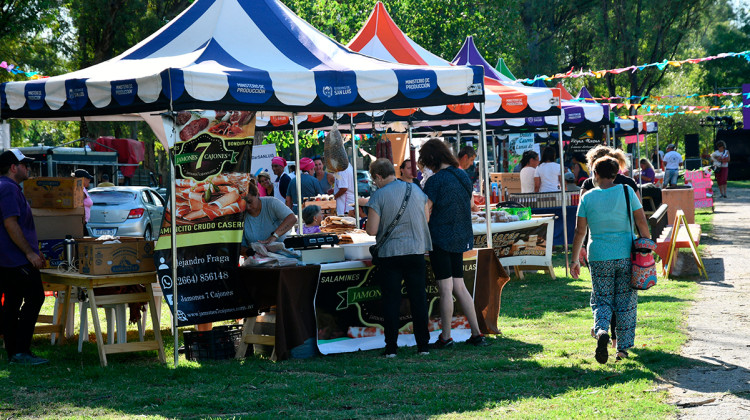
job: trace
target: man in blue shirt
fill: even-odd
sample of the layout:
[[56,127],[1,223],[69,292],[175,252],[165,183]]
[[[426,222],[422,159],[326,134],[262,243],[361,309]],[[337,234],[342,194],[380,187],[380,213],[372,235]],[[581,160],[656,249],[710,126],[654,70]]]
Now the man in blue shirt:
[[[321,188],[320,184],[316,178],[310,174],[315,170],[315,165],[312,159],[306,157],[301,159],[300,158],[301,180],[301,189],[303,198],[316,196],[324,193]],[[296,180],[289,183],[286,195],[286,205],[296,213],[297,205]]]
[[36,232],[30,207],[23,194],[20,185],[25,180],[29,178],[29,165],[33,160],[25,156],[15,148],[0,154],[0,217],[3,223],[0,227],[0,269],[4,273],[0,278],[0,294],[4,295],[4,303],[2,307],[1,325],[6,349],[11,364],[37,365],[47,363],[46,359],[35,356],[31,353],[30,347],[36,321],[45,298],[39,270],[44,264],[39,252]]

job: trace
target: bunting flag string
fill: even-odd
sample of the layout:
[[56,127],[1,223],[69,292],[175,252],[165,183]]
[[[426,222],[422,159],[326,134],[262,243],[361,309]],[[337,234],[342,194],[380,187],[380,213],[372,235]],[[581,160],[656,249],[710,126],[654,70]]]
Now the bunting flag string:
[[667,66],[680,67],[684,64],[688,63],[693,64],[719,59],[735,57],[744,59],[750,62],[750,50],[737,53],[723,53],[712,56],[700,58],[694,58],[683,60],[664,60],[660,62],[614,69],[591,71],[592,70],[584,71],[581,69],[576,73],[573,66],[569,71],[562,73],[558,73],[552,76],[544,75],[539,75],[532,79],[518,79],[516,80],[523,83],[532,84],[537,80],[550,81],[554,79],[569,78],[592,77],[601,78],[608,74],[618,74],[630,71],[631,72],[642,71],[650,67],[655,67],[662,72]]
[[730,103],[722,106],[714,105],[651,105],[633,104],[611,103],[604,103],[605,105],[609,105],[610,109],[615,110],[623,108],[627,110],[637,109],[641,109],[647,112],[662,110],[666,111],[673,110],[693,111],[696,110],[700,111],[707,110],[713,111],[718,110],[738,109],[745,108],[750,108],[750,105],[744,105],[740,103]]
[[[668,106],[651,107],[649,108],[643,107],[647,112],[643,114],[618,116],[618,118],[625,119],[640,119],[646,116],[657,116],[668,117],[676,115],[682,115],[697,114],[715,112],[728,112],[739,111],[745,108],[750,109],[750,105],[734,104],[724,106]],[[665,111],[674,110],[674,112],[651,112],[660,110],[661,108]],[[622,105],[620,104],[611,104],[614,105]]]
[[750,93],[728,92],[700,94],[699,93],[679,95],[664,95],[630,96],[596,97],[598,98],[574,98],[570,101],[585,102],[590,102],[592,99],[596,101],[626,100],[631,101],[639,101],[647,99],[652,99],[656,100],[678,98],[696,98],[719,97],[730,97],[743,96],[748,99],[750,99]]
[[4,69],[8,72],[17,75],[23,75],[30,79],[34,80],[43,78],[47,78],[49,76],[42,76],[39,72],[29,71],[24,71],[19,69],[17,65],[7,63],[5,60],[0,63],[0,68]]

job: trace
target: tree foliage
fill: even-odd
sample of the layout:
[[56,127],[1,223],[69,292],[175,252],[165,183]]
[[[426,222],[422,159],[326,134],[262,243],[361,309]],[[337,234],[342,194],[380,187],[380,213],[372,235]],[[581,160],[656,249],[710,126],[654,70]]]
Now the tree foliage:
[[[523,77],[567,71],[571,67],[586,69],[608,69],[750,49],[750,20],[745,10],[738,10],[727,0],[487,0],[383,0],[384,5],[398,26],[419,45],[448,61],[453,58],[468,35],[472,35],[480,51],[492,65],[502,56],[517,76]],[[0,0],[0,24],[5,29],[0,35],[0,60],[14,60],[50,76],[86,67],[116,56],[156,31],[191,4],[192,0]],[[654,68],[602,78],[566,79],[564,83],[574,95],[584,84],[596,96],[637,96],[693,93],[737,86],[746,81],[749,63],[739,59],[725,59],[695,66]],[[321,31],[345,45],[356,35],[376,4],[376,0],[281,0],[292,10]],[[78,123],[22,122],[13,121],[14,144],[56,143],[75,138]],[[107,135],[138,138],[152,145],[156,139],[145,124],[89,123],[86,128],[92,136]],[[663,135],[676,140],[688,132],[700,132],[702,139],[710,136],[710,131],[697,125],[698,116],[687,115],[683,117],[658,118]],[[288,154],[292,139],[290,133],[269,133],[264,141],[274,143]],[[323,149],[315,134],[302,132],[300,138],[302,148]],[[672,101],[670,105],[704,105],[715,101],[693,99]],[[21,79],[0,71],[0,81]]]

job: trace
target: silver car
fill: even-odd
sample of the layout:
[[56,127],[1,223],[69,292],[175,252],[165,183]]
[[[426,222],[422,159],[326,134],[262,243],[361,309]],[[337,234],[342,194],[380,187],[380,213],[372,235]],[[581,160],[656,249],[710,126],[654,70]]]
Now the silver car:
[[117,186],[115,187],[99,187],[88,190],[93,202],[87,229],[90,236],[97,237],[103,235],[138,237],[143,237],[149,240],[157,240],[165,208],[165,202],[158,192],[152,188],[139,186]]

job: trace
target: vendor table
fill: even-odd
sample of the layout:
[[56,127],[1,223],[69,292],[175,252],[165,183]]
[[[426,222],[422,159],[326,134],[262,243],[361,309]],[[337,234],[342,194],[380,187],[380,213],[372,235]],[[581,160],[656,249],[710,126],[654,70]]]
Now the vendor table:
[[[547,207],[543,208],[532,208],[531,211],[533,215],[551,215],[555,216],[553,245],[558,246],[564,245],[565,241],[563,228],[562,207]],[[566,206],[568,244],[572,244],[574,235],[577,216],[577,212],[578,206]]]
[[[137,285],[148,285],[157,281],[156,272],[150,272],[104,275],[90,275],[58,271],[54,269],[40,269],[42,281],[52,284],[65,286],[65,301],[62,308],[67,308],[70,302],[71,288],[76,287],[85,289],[88,294],[101,366],[107,366],[107,354],[153,350],[157,350],[159,359],[162,363],[166,361],[152,287],[147,287],[145,292],[126,293],[96,297],[96,289],[106,287],[115,287]],[[110,344],[104,344],[97,308],[98,305],[127,303],[140,303],[147,302],[153,325],[155,340],[142,342]],[[61,338],[61,343],[65,336],[65,327],[67,320],[67,311],[63,310],[55,327]]]
[[253,335],[254,317],[245,318],[243,325],[243,334],[236,356],[240,358],[245,356],[248,344],[265,344],[274,345],[274,359],[279,360],[289,359],[291,349],[302,344],[308,339],[314,339],[316,335],[315,315],[313,306],[315,293],[321,270],[321,265],[308,265],[306,266],[280,267],[239,267],[239,274],[246,279],[245,283],[247,294],[252,297],[259,312],[264,312],[275,306],[276,317],[275,328],[275,337],[272,343]]
[[[517,274],[522,278],[522,270],[530,270],[539,269],[547,271],[553,279],[555,278],[552,263],[552,245],[553,227],[558,225],[552,217],[536,217],[529,220],[505,223],[492,223],[491,227],[494,252],[503,267],[515,266]],[[486,224],[473,224],[474,246],[479,247],[486,242]]]
[[[245,357],[249,344],[274,345],[274,352],[271,358],[275,360],[284,360],[290,358],[292,349],[303,344],[310,338],[315,342],[318,330],[315,307],[321,273],[349,271],[353,273],[359,270],[369,270],[372,266],[368,260],[316,265],[268,268],[252,267],[240,267],[238,274],[245,278],[246,295],[253,300],[260,313],[274,306],[276,316],[275,337],[254,335],[253,330],[255,322],[255,317],[247,317],[243,323],[243,333],[240,345],[236,354],[237,358]],[[508,275],[491,250],[483,249],[469,252],[476,255],[477,269],[474,304],[480,328],[484,334],[499,334],[498,321],[502,289],[509,279]]]

